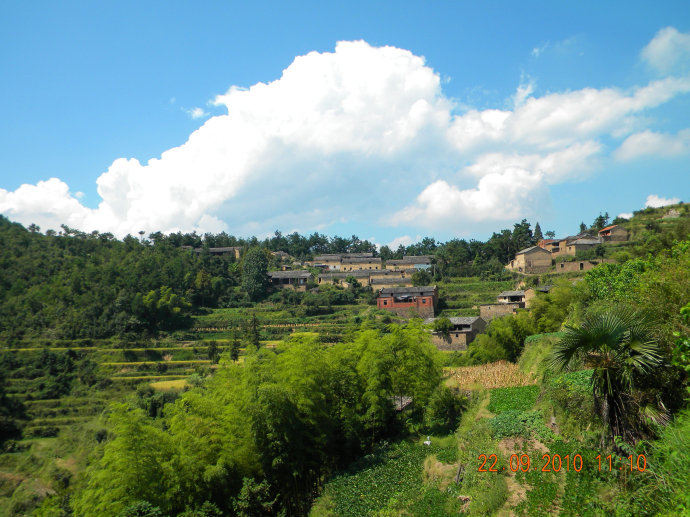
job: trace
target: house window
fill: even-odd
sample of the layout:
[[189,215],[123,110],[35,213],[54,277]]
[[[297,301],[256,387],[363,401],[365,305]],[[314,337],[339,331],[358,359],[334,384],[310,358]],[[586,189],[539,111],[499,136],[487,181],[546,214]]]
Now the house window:
[[422,303],[426,304],[427,300],[424,298],[423,300],[422,298]]
[[459,335],[457,332],[455,335],[456,338],[460,336]]
[[387,305],[387,301],[385,299],[383,302],[384,305]]

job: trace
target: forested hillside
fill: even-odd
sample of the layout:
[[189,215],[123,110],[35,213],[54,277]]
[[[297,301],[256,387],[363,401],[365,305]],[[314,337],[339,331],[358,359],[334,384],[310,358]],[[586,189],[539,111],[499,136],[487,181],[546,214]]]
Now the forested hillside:
[[[352,238],[276,234],[263,241],[221,235],[174,234],[116,238],[108,234],[86,234],[69,228],[44,234],[0,217],[0,442],[0,506],[6,515],[210,517],[272,515],[355,515],[539,514],[626,515],[680,514],[689,509],[687,477],[679,476],[679,465],[690,462],[687,409],[690,366],[690,214],[683,204],[675,206],[679,217],[666,218],[669,208],[641,210],[630,220],[616,220],[631,232],[630,241],[606,244],[597,253],[614,260],[585,273],[518,275],[503,268],[518,250],[534,245],[543,234],[524,220],[482,242],[455,239],[442,243],[430,238],[395,251]],[[373,252],[385,260],[411,255],[432,255],[432,266],[424,278],[440,287],[440,316],[477,316],[481,304],[494,302],[498,293],[522,285],[549,285],[548,292],[538,293],[528,310],[492,320],[464,352],[439,352],[431,343],[432,325],[376,309],[373,290],[353,281],[350,286],[309,284],[307,292],[268,289],[266,271],[299,264],[321,253]],[[513,455],[546,453],[586,457],[588,474],[547,475],[480,472],[477,456],[494,454],[504,467]],[[647,472],[595,472],[594,457],[633,455],[647,457]],[[240,246],[241,256],[211,254],[210,248]],[[604,214],[584,229],[596,231],[610,222]],[[289,260],[270,253],[288,252]]]

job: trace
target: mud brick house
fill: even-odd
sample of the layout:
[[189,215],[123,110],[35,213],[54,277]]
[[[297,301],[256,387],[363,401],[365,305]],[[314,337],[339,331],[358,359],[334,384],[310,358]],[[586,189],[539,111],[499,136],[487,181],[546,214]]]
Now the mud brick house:
[[388,260],[386,263],[386,269],[397,270],[410,271],[410,274],[416,270],[425,270],[431,268],[431,257],[426,255],[423,256],[404,256],[402,260]]
[[569,236],[563,239],[560,239],[558,245],[558,251],[554,250],[552,254],[554,258],[562,256],[575,256],[578,252],[591,249],[603,242],[601,238],[584,233],[576,236]]
[[370,285],[370,272],[367,270],[355,270],[347,272],[341,271],[326,271],[318,275],[318,284],[328,283],[341,284],[347,287],[346,279],[349,277],[353,277],[364,286]]
[[620,242],[627,241],[629,235],[628,230],[621,226],[617,225],[612,225],[602,229],[598,232],[598,236],[605,242]]
[[500,293],[497,297],[497,301],[500,303],[504,303],[525,302],[525,291],[521,290],[514,291],[505,291]]
[[[336,271],[345,270],[349,271],[361,269],[381,269],[381,262],[380,258],[374,258],[372,253],[341,253],[337,254],[325,254],[313,257],[312,266]],[[377,264],[377,268],[372,267]],[[368,259],[366,260],[358,260],[360,259]]]
[[279,288],[288,288],[300,291],[306,291],[307,282],[312,276],[309,271],[301,270],[296,270],[292,271],[275,271],[267,272],[272,286]]
[[386,287],[401,286],[408,287],[412,287],[412,279],[408,276],[409,277],[397,276],[384,276],[380,277],[371,277],[370,284],[374,290]]
[[[476,338],[477,334],[483,332],[487,324],[481,317],[452,317],[448,318],[453,326],[453,329],[446,333],[442,332],[432,332],[432,342],[439,350],[450,351],[454,351],[465,350],[472,341]],[[428,324],[434,322],[436,318],[428,318],[424,322]]]
[[435,308],[438,302],[438,291],[436,286],[423,286],[421,287],[392,287],[380,289],[377,298],[377,307],[394,313],[400,316],[418,315],[422,317],[434,317],[435,312]]
[[517,252],[514,258],[505,268],[519,272],[528,273],[543,272],[551,267],[552,259],[552,254],[544,248],[537,246],[533,246]]
[[341,259],[340,270],[343,271],[366,270],[378,270],[382,269],[381,261],[381,257],[359,257],[345,256]]
[[588,271],[599,265],[603,263],[611,263],[616,261],[612,259],[596,259],[594,260],[573,261],[565,262],[561,262],[556,265],[556,272],[563,273],[567,272],[584,271]]
[[488,322],[495,318],[510,315],[516,314],[518,309],[526,307],[524,302],[516,302],[514,303],[506,303],[484,304],[480,305],[480,318],[487,322]]
[[559,252],[559,240],[555,239],[543,239],[537,242],[537,246],[538,246],[553,254]]

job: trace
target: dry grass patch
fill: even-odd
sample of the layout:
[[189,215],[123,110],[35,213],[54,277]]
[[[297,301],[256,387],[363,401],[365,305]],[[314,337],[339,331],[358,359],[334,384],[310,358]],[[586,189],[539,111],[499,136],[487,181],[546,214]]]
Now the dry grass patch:
[[449,378],[448,384],[461,389],[473,389],[479,386],[489,389],[504,387],[520,386],[524,386],[536,384],[536,381],[532,379],[520,370],[517,364],[511,363],[507,361],[500,361],[483,365],[465,367],[447,368],[445,371]]
[[180,379],[176,380],[166,381],[153,382],[149,384],[154,390],[159,391],[179,390],[184,389],[187,385],[186,379]]
[[458,464],[445,464],[439,461],[435,455],[430,455],[424,460],[423,482],[428,485],[435,485],[440,491],[445,491],[452,482],[458,467]]

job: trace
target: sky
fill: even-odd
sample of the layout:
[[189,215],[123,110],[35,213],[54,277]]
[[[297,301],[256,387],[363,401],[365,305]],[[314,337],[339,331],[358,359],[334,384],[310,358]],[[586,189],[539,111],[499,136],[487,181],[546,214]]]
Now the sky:
[[110,232],[120,237],[129,233],[190,231],[266,237],[277,231],[353,236],[396,247],[430,236],[442,242],[455,237],[483,239],[524,219],[564,237],[604,212],[613,216],[690,199],[690,8],[687,0],[650,2],[475,2],[257,2],[121,1],[12,2],[4,6],[0,23],[0,92],[4,115],[0,121],[0,213],[14,221],[59,230],[61,224],[86,231]]

